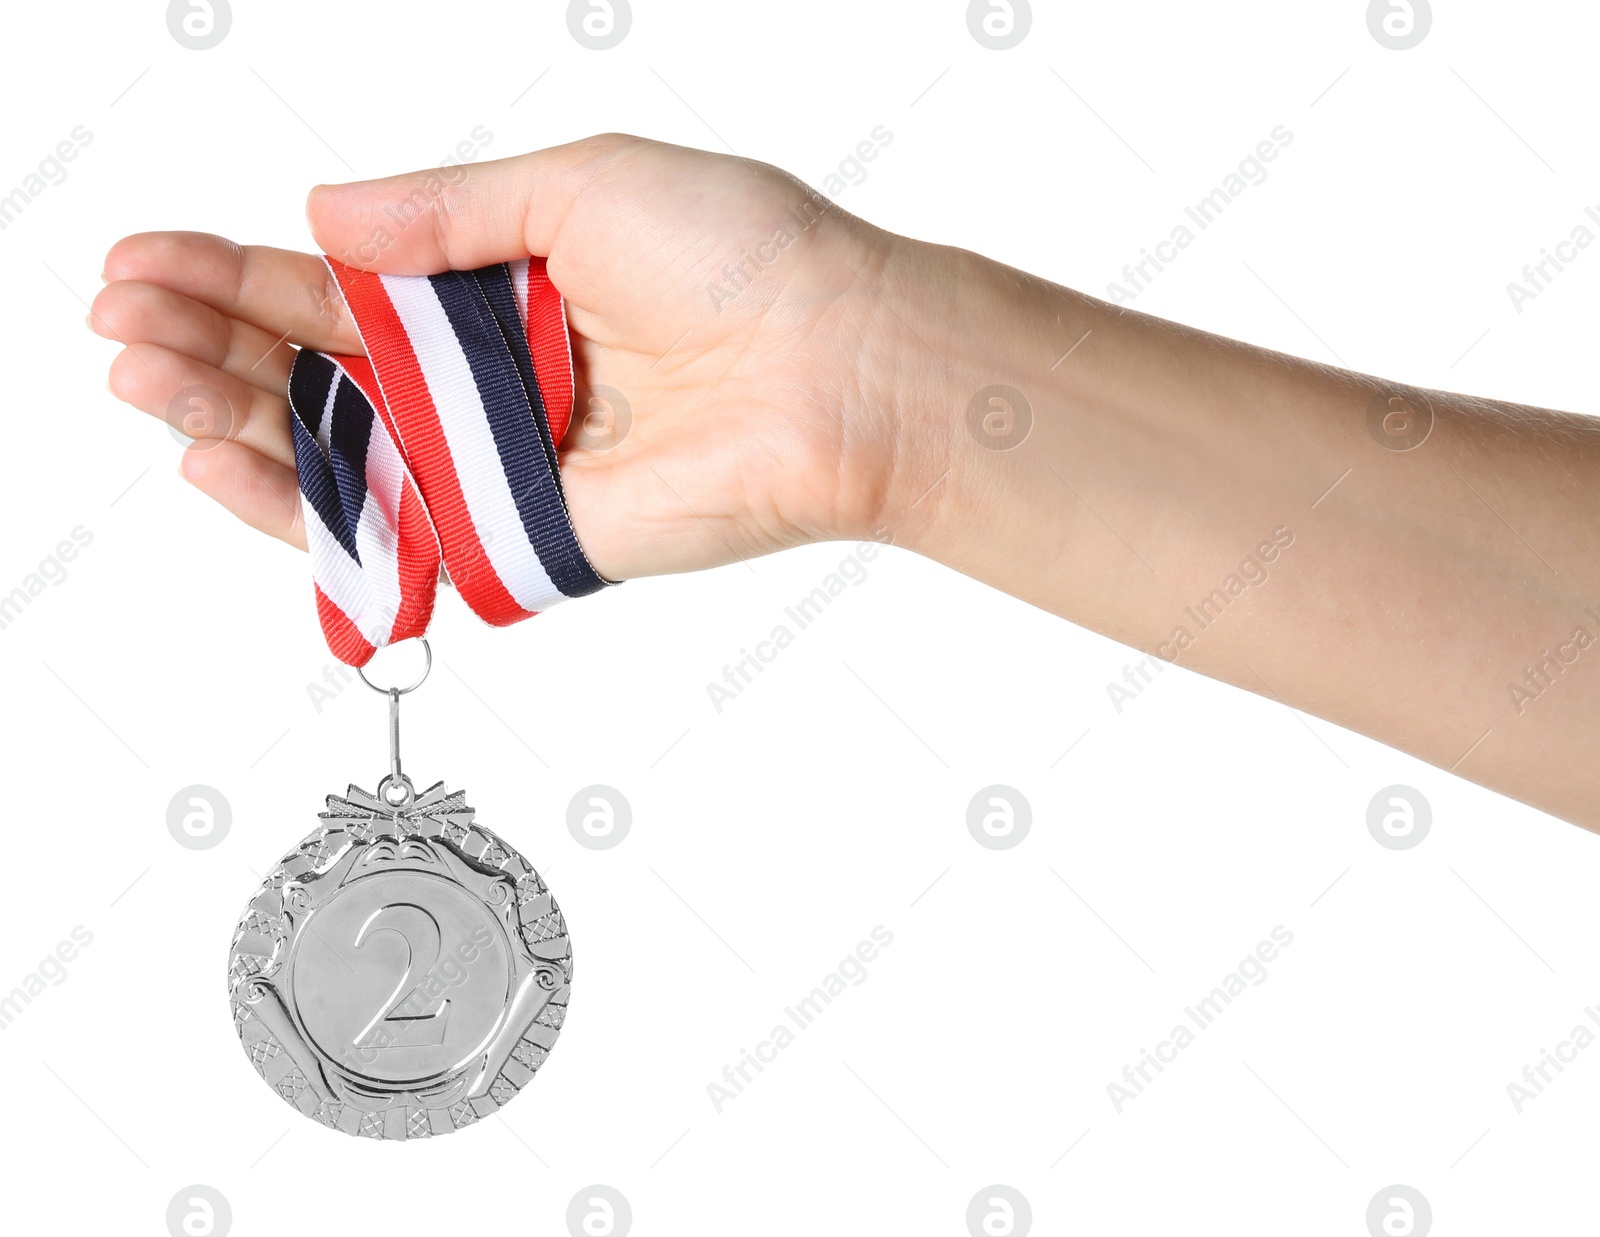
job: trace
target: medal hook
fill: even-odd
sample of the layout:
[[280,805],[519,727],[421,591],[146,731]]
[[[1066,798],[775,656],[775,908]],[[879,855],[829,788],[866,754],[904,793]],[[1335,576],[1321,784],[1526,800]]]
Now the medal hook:
[[396,808],[409,807],[415,797],[414,786],[402,770],[400,750],[399,706],[402,689],[392,688],[388,690],[389,704],[389,731],[391,762],[391,772],[380,781],[376,794],[385,803]]
[[371,682],[365,674],[363,668],[358,668],[358,674],[365,685],[386,695],[389,701],[390,772],[379,782],[376,795],[385,803],[397,809],[408,807],[415,800],[415,790],[409,778],[403,773],[400,748],[399,713],[400,697],[422,685],[431,670],[432,659],[431,648],[426,638],[421,638],[426,660],[421,675],[409,686],[382,688]]
[[392,687],[389,692],[389,728],[391,759],[391,778],[398,783],[403,777],[400,749],[399,713],[400,691]]

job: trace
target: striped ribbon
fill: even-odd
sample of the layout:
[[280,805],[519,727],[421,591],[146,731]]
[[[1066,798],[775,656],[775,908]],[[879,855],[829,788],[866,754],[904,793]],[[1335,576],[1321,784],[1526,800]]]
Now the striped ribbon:
[[290,373],[291,425],[319,615],[331,652],[348,665],[363,666],[379,647],[425,633],[432,613],[440,565],[473,611],[490,624],[509,626],[565,598],[593,593],[607,584],[588,563],[572,528],[561,485],[556,449],[570,421],[573,402],[572,363],[563,300],[548,279],[542,257],[431,276],[377,275],[325,258],[356,324],[367,356],[338,356],[302,349]]

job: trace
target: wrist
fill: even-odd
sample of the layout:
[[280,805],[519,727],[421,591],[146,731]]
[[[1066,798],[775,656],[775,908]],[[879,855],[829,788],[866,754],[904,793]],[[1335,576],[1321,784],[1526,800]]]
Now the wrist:
[[876,330],[868,334],[861,369],[863,383],[892,426],[892,467],[885,469],[876,536],[959,569],[971,570],[964,546],[974,539],[1008,536],[1008,513],[1045,481],[1060,486],[1047,465],[1061,454],[1050,442],[1072,434],[1104,394],[1096,391],[1089,356],[1099,350],[1092,334],[1104,309],[1098,302],[967,251],[895,237],[868,293],[877,303]]

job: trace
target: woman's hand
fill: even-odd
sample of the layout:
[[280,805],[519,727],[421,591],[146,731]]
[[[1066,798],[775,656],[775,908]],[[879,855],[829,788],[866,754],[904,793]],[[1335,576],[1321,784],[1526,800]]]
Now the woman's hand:
[[[900,430],[883,382],[864,373],[885,354],[871,339],[884,317],[871,284],[893,260],[897,239],[832,207],[791,176],[768,165],[621,136],[605,136],[515,158],[313,190],[308,208],[313,235],[324,251],[352,265],[385,273],[426,274],[542,254],[554,285],[568,298],[578,397],[562,463],[569,505],[580,541],[598,571],[613,579],[703,568],[814,540],[866,536],[878,530],[893,482]],[[317,257],[190,233],[146,233],[125,238],[110,250],[90,321],[95,330],[126,345],[111,366],[111,391],[143,411],[166,419],[177,392],[199,383],[221,392],[228,405],[183,456],[183,475],[248,524],[304,548],[285,390],[295,346],[358,354],[362,346],[325,265]]]
[[[1600,831],[1591,756],[1600,738],[1600,651],[1600,567],[1600,423],[1592,418],[1423,391],[1253,348],[1107,304],[970,254],[891,236],[818,201],[794,179],[762,164],[610,136],[469,169],[455,186],[440,171],[314,191],[309,208],[316,241],[336,257],[381,272],[428,273],[539,253],[570,305],[580,389],[615,388],[633,418],[617,444],[579,429],[563,465],[576,532],[597,570],[612,578],[695,569],[827,537],[881,536],[1148,653],[1337,722]],[[224,392],[233,416],[186,455],[185,474],[252,525],[301,541],[284,390],[293,343],[349,353],[360,346],[317,259],[185,234],[153,234],[117,244],[95,310],[96,329],[130,343],[111,371],[119,396],[161,416],[184,385],[206,382]]]

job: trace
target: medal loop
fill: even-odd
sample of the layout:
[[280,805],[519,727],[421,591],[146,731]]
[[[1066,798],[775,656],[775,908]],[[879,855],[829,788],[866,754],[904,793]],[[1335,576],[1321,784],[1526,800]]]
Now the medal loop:
[[400,750],[399,711],[400,697],[420,687],[431,671],[432,659],[431,646],[425,637],[420,637],[425,654],[424,668],[418,678],[408,686],[381,688],[369,680],[361,666],[356,669],[363,683],[371,689],[387,695],[389,703],[389,733],[391,757],[391,771],[379,782],[376,793],[378,798],[393,809],[409,808],[416,798],[414,785],[403,772]]
[[431,645],[426,637],[419,637],[425,656],[424,668],[418,678],[408,686],[397,688],[387,688],[376,685],[365,674],[364,667],[355,667],[362,682],[372,690],[387,695],[392,692],[403,695],[415,690],[423,684],[431,671],[432,660]]
[[398,811],[409,808],[415,800],[416,796],[415,788],[408,776],[401,774],[397,777],[391,774],[384,777],[378,784],[376,795],[385,805]]

